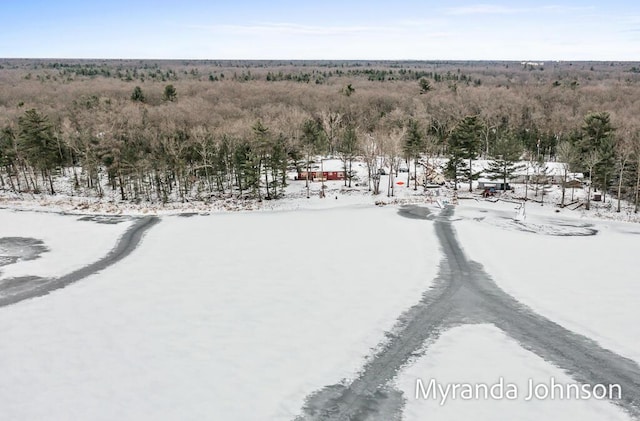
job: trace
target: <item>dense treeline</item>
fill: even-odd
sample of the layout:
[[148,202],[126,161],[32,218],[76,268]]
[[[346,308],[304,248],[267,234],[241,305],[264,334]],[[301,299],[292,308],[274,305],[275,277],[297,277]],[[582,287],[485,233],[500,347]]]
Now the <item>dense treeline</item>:
[[231,195],[242,197],[277,198],[282,194],[288,168],[307,166],[317,153],[342,157],[346,169],[357,156],[367,163],[374,192],[380,191],[375,178],[380,155],[393,167],[404,159],[449,156],[448,175],[454,179],[473,180],[472,161],[480,157],[493,159],[495,178],[507,178],[520,158],[538,162],[557,159],[567,163],[567,172],[583,171],[595,187],[637,200],[640,154],[639,142],[640,76],[631,63],[512,63],[316,62],[121,62],[56,62],[19,60],[2,62],[0,72],[0,188],[13,191],[55,193],[54,177],[67,176],[78,194],[103,195],[103,185],[118,192],[122,199],[158,201],[206,199]]

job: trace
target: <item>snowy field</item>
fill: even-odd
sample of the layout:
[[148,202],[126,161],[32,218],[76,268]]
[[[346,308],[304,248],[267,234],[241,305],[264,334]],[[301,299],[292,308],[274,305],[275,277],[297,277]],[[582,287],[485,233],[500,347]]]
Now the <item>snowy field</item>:
[[640,362],[640,308],[636,299],[640,296],[640,283],[634,274],[637,266],[640,225],[613,221],[592,220],[572,217],[569,211],[555,212],[553,208],[531,204],[527,205],[527,216],[524,222],[513,222],[515,204],[501,202],[494,204],[485,202],[463,201],[456,211],[456,216],[463,218],[454,225],[463,246],[469,258],[483,264],[486,270],[505,291],[544,316],[575,332],[596,340],[603,347]]
[[431,222],[398,217],[396,207],[348,207],[325,210],[223,214],[190,217],[166,217],[147,234],[139,248],[118,264],[76,284],[42,297],[0,309],[0,418],[15,420],[126,420],[155,419],[170,420],[292,420],[300,411],[305,397],[321,387],[353,377],[402,312],[418,301],[435,276],[440,256]]

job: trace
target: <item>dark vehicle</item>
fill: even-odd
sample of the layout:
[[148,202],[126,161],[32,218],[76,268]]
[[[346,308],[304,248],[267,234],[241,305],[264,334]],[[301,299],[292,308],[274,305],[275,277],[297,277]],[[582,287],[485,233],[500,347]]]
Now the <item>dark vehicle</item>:
[[494,187],[489,187],[485,188],[482,194],[482,197],[491,197],[495,196],[496,190]]

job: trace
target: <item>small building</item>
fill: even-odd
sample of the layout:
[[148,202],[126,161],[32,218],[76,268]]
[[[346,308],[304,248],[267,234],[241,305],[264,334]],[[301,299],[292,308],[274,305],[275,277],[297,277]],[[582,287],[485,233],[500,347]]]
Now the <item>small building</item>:
[[488,189],[492,189],[497,191],[500,190],[511,190],[511,186],[507,181],[506,185],[498,180],[480,180],[479,179],[477,188],[483,190]]
[[558,162],[545,162],[543,166],[537,166],[530,162],[526,162],[519,170],[515,171],[510,181],[514,183],[528,183],[535,182],[536,178],[540,182],[544,181],[544,183],[560,185],[565,177],[568,179],[581,179],[583,174],[577,173],[565,173],[567,170],[564,163]]
[[[316,163],[311,166],[310,165],[308,179],[312,181],[321,180],[344,180],[345,178],[344,163],[338,159],[323,159],[320,163]],[[295,180],[307,180],[307,167],[302,167],[298,172]]]
[[574,179],[569,179],[565,184],[565,188],[581,188],[584,186],[583,185],[582,181],[576,178],[572,178]]
[[[321,179],[328,180],[344,180],[344,171],[330,171],[310,170],[309,173],[309,177],[308,177],[310,181],[323,180]],[[307,170],[303,171],[299,171],[297,177],[296,175],[296,180],[307,180]]]

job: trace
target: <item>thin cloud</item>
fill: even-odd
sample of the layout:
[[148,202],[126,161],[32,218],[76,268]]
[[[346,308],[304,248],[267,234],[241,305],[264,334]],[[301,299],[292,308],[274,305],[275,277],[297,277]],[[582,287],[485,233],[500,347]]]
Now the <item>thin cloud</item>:
[[[449,32],[434,30],[437,25],[435,20],[412,20],[383,25],[352,25],[348,26],[322,25],[308,25],[283,22],[276,23],[236,24],[208,25],[192,25],[188,27],[192,28],[221,33],[237,35],[257,35],[261,36],[272,35],[333,36],[343,36],[365,34],[395,34],[418,31],[421,35],[430,37],[437,38],[449,35]],[[428,33],[417,28],[425,29],[429,28]]]
[[378,31],[385,31],[393,28],[387,27],[359,25],[347,26],[322,26],[306,25],[291,23],[259,23],[250,25],[234,25],[226,24],[222,25],[200,26],[195,26],[195,28],[221,32],[245,35],[281,34],[290,35],[317,35],[321,36],[334,35],[342,35],[364,33]]
[[546,5],[534,7],[513,7],[488,4],[478,4],[474,5],[455,7],[444,9],[445,14],[450,15],[509,15],[530,13],[553,12],[561,13],[574,12],[582,12],[591,10],[595,10],[593,6],[574,7],[559,5]]
[[406,19],[400,20],[393,26],[398,26],[405,27],[409,26],[413,27],[436,26],[446,26],[448,23],[447,19],[441,18],[417,19],[413,18]]
[[640,30],[640,16],[627,16],[626,18],[622,19],[622,24],[623,22],[626,26],[630,27],[630,30]]
[[485,4],[480,4],[476,5],[473,5],[449,8],[445,9],[445,13],[449,15],[469,15],[492,14],[509,14],[520,13],[521,9],[507,7],[495,5]]

